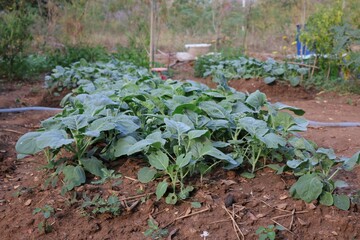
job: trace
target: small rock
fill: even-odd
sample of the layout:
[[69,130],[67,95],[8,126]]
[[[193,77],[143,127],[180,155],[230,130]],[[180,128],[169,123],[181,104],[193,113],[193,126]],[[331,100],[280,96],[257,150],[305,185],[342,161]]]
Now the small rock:
[[235,203],[234,196],[231,194],[227,194],[224,200],[225,207],[229,207],[232,206],[233,203]]
[[338,233],[335,231],[330,232],[335,236],[338,236]]
[[25,201],[24,205],[27,206],[31,205],[32,200],[30,199],[29,199]]

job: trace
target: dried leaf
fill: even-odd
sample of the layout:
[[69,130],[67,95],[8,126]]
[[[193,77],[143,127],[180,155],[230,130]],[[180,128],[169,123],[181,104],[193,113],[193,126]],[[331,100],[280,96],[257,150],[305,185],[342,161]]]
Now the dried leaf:
[[316,209],[316,205],[312,203],[308,203],[310,204],[306,204],[308,209],[312,210],[315,209]]
[[249,218],[253,221],[257,221],[258,219],[255,215],[250,212],[248,212],[248,214]]
[[309,224],[300,218],[298,216],[297,219],[302,226],[308,225]]
[[189,208],[186,209],[188,210],[186,210],[184,215],[186,216],[190,214],[192,210],[190,206]]
[[238,183],[232,180],[221,180],[221,183],[226,185],[227,186],[234,185],[232,184],[236,184]]
[[29,206],[31,204],[32,200],[30,199],[28,199],[24,204],[25,206]]
[[284,200],[288,198],[288,195],[281,195],[279,199],[282,200]]
[[287,203],[284,203],[280,204],[276,205],[276,206],[278,209],[282,209],[282,210],[286,208],[288,204]]
[[266,216],[268,214],[258,214],[257,213],[256,218],[262,218]]

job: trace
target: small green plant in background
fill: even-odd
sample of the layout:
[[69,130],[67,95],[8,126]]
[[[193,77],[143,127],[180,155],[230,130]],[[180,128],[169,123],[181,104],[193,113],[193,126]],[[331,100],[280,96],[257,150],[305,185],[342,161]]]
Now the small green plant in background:
[[83,197],[84,201],[81,207],[85,210],[89,210],[90,209],[92,214],[96,214],[109,213],[115,216],[119,215],[121,211],[121,205],[120,201],[118,197],[114,195],[109,196],[107,199],[103,198],[98,194],[95,195],[92,199],[85,194],[83,194]]
[[168,234],[168,230],[167,229],[163,229],[159,227],[159,225],[153,218],[149,218],[147,222],[148,224],[148,228],[144,233],[145,237],[149,237],[152,239],[161,239],[165,238]]
[[269,225],[266,227],[261,226],[256,230],[256,234],[259,235],[259,240],[275,240],[276,235],[276,231],[278,230],[280,231],[284,230],[284,228],[278,225],[274,226],[275,225]]
[[54,208],[48,205],[43,206],[45,207],[39,208],[35,208],[33,212],[33,215],[41,213],[42,215],[43,213],[44,220],[43,220],[38,224],[38,228],[39,232],[41,232],[48,233],[52,231],[52,226],[48,224],[48,219],[53,215],[55,211]]

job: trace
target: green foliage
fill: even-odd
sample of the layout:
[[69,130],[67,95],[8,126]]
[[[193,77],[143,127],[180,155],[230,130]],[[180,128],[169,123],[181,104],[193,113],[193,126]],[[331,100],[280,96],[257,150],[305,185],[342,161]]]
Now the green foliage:
[[275,60],[270,58],[264,62],[254,58],[242,57],[243,56],[229,59],[224,57],[220,54],[204,55],[198,59],[195,65],[195,72],[196,76],[204,76],[202,77],[212,76],[214,82],[220,83],[228,80],[235,79],[265,78],[264,79],[265,84],[270,84],[277,80],[289,81],[292,86],[296,86],[300,84],[300,79],[308,76],[309,70],[308,68],[301,67],[295,64],[281,63],[276,62]]
[[4,11],[0,13],[0,37],[1,35],[0,44],[0,74],[9,77],[10,79],[14,78],[16,71],[17,71],[22,60],[22,55],[27,45],[29,44],[32,37],[30,30],[30,26],[32,25],[33,21],[33,17],[30,11],[26,6],[25,2],[21,0],[21,4],[17,8],[10,11]]
[[48,205],[43,206],[45,207],[39,208],[35,208],[33,212],[33,215],[41,213],[42,215],[43,213],[44,220],[43,220],[38,224],[38,228],[39,232],[50,233],[52,229],[51,225],[48,224],[47,221],[54,213],[55,212],[54,208]]
[[102,198],[99,194],[96,194],[92,199],[87,196],[85,195],[87,194],[83,194],[83,197],[84,201],[81,207],[86,211],[92,210],[91,211],[92,214],[96,214],[109,213],[115,216],[119,215],[121,211],[121,205],[120,201],[118,197],[114,195],[109,196],[107,199]]
[[[289,171],[300,177],[299,181],[292,187],[292,196],[309,201],[315,200],[328,192],[334,195],[337,185],[331,181],[340,169],[351,170],[359,161],[359,153],[348,159],[336,157],[333,150],[321,148],[302,138],[296,137],[294,133],[306,131],[307,121],[294,115],[304,115],[304,110],[279,103],[267,102],[266,95],[258,91],[248,94],[236,91],[222,81],[216,90],[194,81],[181,82],[169,79],[164,81],[147,70],[128,63],[113,60],[106,63],[89,63],[82,61],[75,63],[70,67],[58,67],[45,79],[48,87],[77,87],[61,101],[64,108],[62,112],[42,122],[40,131],[24,134],[16,143],[16,150],[21,158],[44,150],[49,161],[48,168],[54,170],[54,176],[64,176],[62,193],[86,182],[88,177],[95,176],[103,180],[114,177],[110,170],[106,170],[106,162],[115,161],[124,156],[143,156],[148,165],[139,170],[138,179],[144,183],[159,179],[156,189],[156,195],[158,200],[165,196],[165,202],[172,204],[189,197],[194,188],[187,181],[189,176],[206,174],[215,166],[220,165],[227,169],[241,168],[244,175],[255,176],[256,170],[269,164],[276,165],[279,173]],[[346,207],[343,197],[339,197],[337,206]],[[65,158],[60,154],[64,151],[71,152],[71,157]],[[313,186],[311,194],[306,188],[309,181]],[[292,111],[293,115],[285,111]]]
[[276,230],[281,230],[279,231],[285,230],[284,228],[278,225],[274,226],[275,225],[268,225],[268,227],[265,227],[261,226],[256,230],[256,234],[259,235],[259,240],[275,240],[276,236]]
[[78,45],[69,45],[64,48],[64,50],[58,50],[53,52],[49,52],[48,55],[49,61],[53,68],[58,65],[63,66],[69,66],[73,63],[79,61],[83,59],[89,62],[104,61],[109,61],[111,58],[107,51],[104,47],[100,46],[89,46],[82,44]]
[[150,65],[148,55],[146,51],[146,49],[133,46],[128,47],[118,46],[117,48],[117,52],[113,54],[114,57],[119,60],[129,62],[141,67],[148,68]]
[[306,45],[309,49],[314,51],[318,54],[330,54],[334,47],[334,34],[332,28],[336,26],[341,25],[343,21],[343,12],[341,8],[340,1],[336,1],[339,3],[334,6],[326,7],[321,7],[317,12],[310,16],[307,22],[306,26],[306,30],[302,32],[300,38]]
[[169,230],[160,228],[158,224],[153,218],[149,218],[147,222],[148,224],[148,229],[144,232],[144,236],[146,237],[150,237],[152,239],[162,239],[168,235],[168,231]]

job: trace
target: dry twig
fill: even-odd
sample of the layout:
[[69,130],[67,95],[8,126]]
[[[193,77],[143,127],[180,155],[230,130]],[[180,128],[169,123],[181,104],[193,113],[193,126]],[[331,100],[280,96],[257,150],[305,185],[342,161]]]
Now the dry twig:
[[[222,207],[226,212],[229,216],[232,222],[235,233],[236,233],[237,239],[242,240],[246,239],[245,238],[240,228],[236,222],[234,217],[230,212],[225,206],[224,204]],[[241,239],[238,233],[239,232],[241,236]]]

